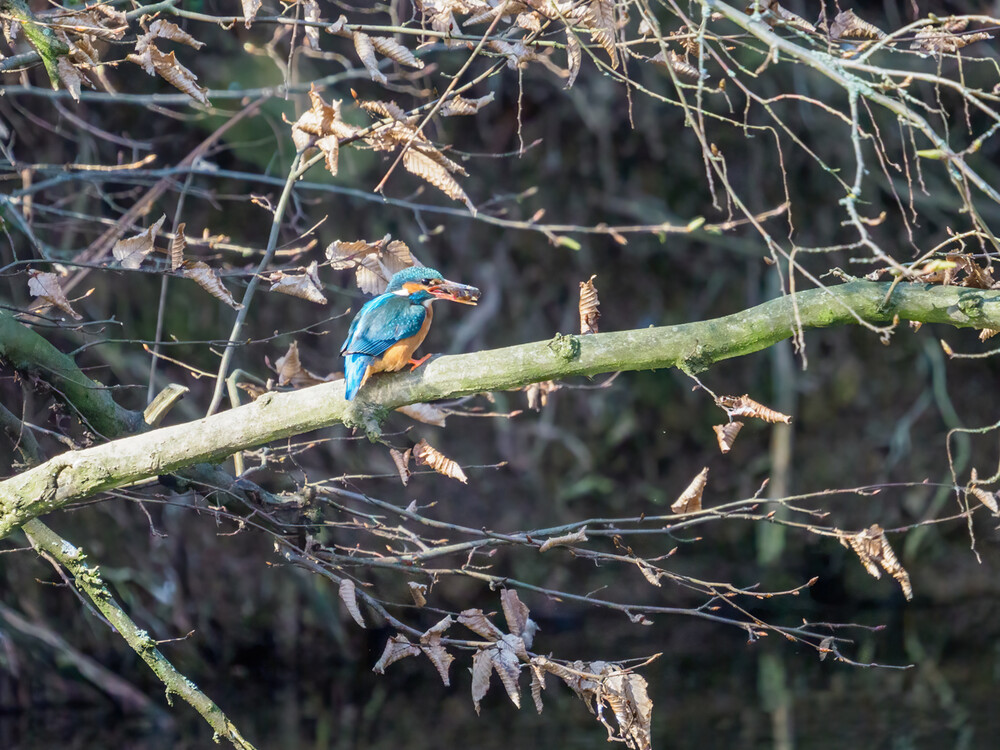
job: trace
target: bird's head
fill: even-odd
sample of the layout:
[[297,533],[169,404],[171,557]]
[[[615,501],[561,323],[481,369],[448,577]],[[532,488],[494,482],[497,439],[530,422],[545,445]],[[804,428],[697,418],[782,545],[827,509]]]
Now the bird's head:
[[444,299],[465,304],[475,305],[480,297],[480,289],[446,280],[437,270],[424,266],[414,266],[402,270],[393,275],[388,284],[386,292],[410,298],[414,302],[420,303],[435,299]]

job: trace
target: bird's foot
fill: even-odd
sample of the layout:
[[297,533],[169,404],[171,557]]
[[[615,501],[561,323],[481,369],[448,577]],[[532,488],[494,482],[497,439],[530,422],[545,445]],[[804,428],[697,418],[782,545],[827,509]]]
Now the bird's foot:
[[411,366],[410,370],[411,372],[424,363],[434,355],[431,354],[427,354],[418,360],[410,359],[409,363]]

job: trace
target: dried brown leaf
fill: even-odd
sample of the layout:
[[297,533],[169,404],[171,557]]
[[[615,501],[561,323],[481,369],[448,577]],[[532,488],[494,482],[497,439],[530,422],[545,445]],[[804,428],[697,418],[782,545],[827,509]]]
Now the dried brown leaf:
[[528,408],[537,411],[547,405],[548,395],[553,392],[559,390],[562,386],[553,380],[530,384],[523,388],[527,398]]
[[[514,636],[506,635],[493,646],[489,650],[493,666],[510,699],[516,707],[520,709],[520,694],[518,680],[520,672],[520,660],[517,654],[517,646],[507,639],[521,640]],[[523,643],[519,650],[524,651]]]
[[[307,22],[312,23],[319,22],[323,16],[317,0],[299,0],[303,8],[303,19]],[[319,27],[307,25],[304,29],[307,44],[312,49],[317,50],[320,48],[319,39]]]
[[705,467],[692,481],[686,489],[681,495],[671,506],[672,512],[682,514],[696,512],[701,510],[702,495],[707,484],[707,479],[709,468]]
[[963,19],[964,23],[945,24],[941,27],[926,27],[917,31],[911,44],[910,49],[926,54],[953,54],[965,46],[976,42],[989,40],[993,38],[989,33],[981,32],[959,35],[951,32],[963,30],[969,20]]
[[59,274],[29,270],[28,289],[31,296],[36,297],[45,304],[55,306],[76,320],[81,320],[82,316],[73,309],[61,286]]
[[659,580],[666,573],[663,571],[659,571],[654,568],[648,563],[636,557],[635,562],[640,571],[649,583],[657,587],[663,587]]
[[458,622],[468,629],[489,640],[499,640],[503,635],[502,631],[493,624],[480,609],[468,609],[461,612],[458,618]]
[[1000,514],[1000,507],[998,507],[997,495],[987,491],[977,486],[979,480],[977,470],[973,468],[970,474],[970,481],[966,488],[967,494],[971,494],[976,498],[995,515]]
[[591,0],[588,5],[588,13],[582,20],[587,28],[593,42],[597,43],[605,49],[609,56],[612,68],[617,69],[619,65],[616,43],[617,29],[613,0]]
[[431,404],[419,403],[399,407],[395,410],[417,421],[435,426],[444,427],[446,422],[447,413],[438,407]]
[[480,109],[490,103],[494,100],[494,95],[491,91],[488,95],[474,99],[470,99],[459,96],[455,96],[447,100],[441,107],[438,112],[442,116],[446,117],[453,116],[460,116],[473,115],[479,112]]
[[426,594],[428,590],[428,585],[412,581],[407,584],[411,597],[416,605],[416,606],[421,607],[426,606]]
[[539,552],[545,552],[557,546],[567,546],[588,541],[588,537],[586,535],[587,527],[585,526],[574,532],[546,539],[539,547]]
[[339,375],[329,375],[325,377],[319,376],[301,366],[297,343],[293,341],[284,355],[275,362],[274,369],[278,376],[278,386],[284,386],[289,385],[295,389],[307,387],[334,380],[339,379]]
[[542,26],[542,17],[537,13],[533,12],[519,13],[515,20],[515,26],[536,33],[540,33]]
[[167,217],[163,215],[155,223],[142,232],[130,238],[117,241],[112,249],[113,256],[123,268],[132,269],[138,269],[145,257],[153,250],[156,237]]
[[148,34],[149,38],[163,38],[189,46],[195,49],[200,49],[205,46],[204,42],[199,41],[175,24],[167,20],[161,18],[154,21],[149,27]]
[[301,268],[299,273],[294,274],[280,271],[270,274],[267,279],[272,283],[269,291],[282,293],[301,298],[317,304],[327,304],[328,300],[323,293],[321,283],[318,277],[318,263],[314,261],[306,268]]
[[243,9],[243,14],[245,18],[245,26],[248,30],[257,16],[262,4],[262,0],[241,0]]
[[721,452],[725,454],[731,450],[736,438],[743,427],[745,423],[738,421],[734,421],[726,424],[718,425],[713,426]]
[[404,453],[394,449],[390,449],[390,454],[398,472],[402,483],[405,487],[407,485],[411,475],[409,465],[411,454],[411,450],[407,449]]
[[341,580],[339,587],[339,596],[345,605],[347,610],[358,625],[363,628],[367,628],[361,613],[358,602],[355,583],[351,579],[345,578]]
[[243,305],[235,301],[231,294],[223,285],[216,271],[202,261],[184,261],[179,270],[181,275],[194,281],[213,296],[235,309],[242,309]]
[[417,465],[428,465],[438,473],[458,480],[463,483],[467,483],[468,479],[461,467],[454,461],[448,458],[423,439],[413,447],[413,454]]
[[177,269],[183,264],[183,257],[187,244],[185,233],[186,223],[182,222],[177,226],[174,237],[172,240],[169,252],[169,264],[172,271]]
[[530,613],[528,607],[520,601],[519,597],[515,589],[502,589],[500,593],[502,607],[508,626],[510,633],[519,636],[525,631],[529,618]]
[[492,648],[478,650],[473,656],[472,667],[472,684],[471,688],[472,698],[477,715],[480,713],[480,701],[487,695],[490,685],[490,679],[493,669]]
[[865,21],[856,15],[852,9],[839,12],[830,25],[829,32],[831,38],[837,40],[845,38],[874,39],[883,39],[887,35],[875,26]]
[[406,170],[437,188],[453,199],[461,201],[468,207],[470,211],[474,211],[475,207],[463,189],[446,168],[428,154],[415,148],[408,148],[403,156],[403,165]]
[[439,636],[446,632],[454,622],[453,618],[449,615],[447,615],[433,626],[423,633],[420,638],[421,642],[430,642],[435,636]]
[[375,49],[371,37],[364,33],[356,30],[352,35],[353,40],[356,51],[360,60],[367,70],[372,80],[384,85],[388,82],[386,77],[379,69],[377,60],[375,56]]
[[854,534],[841,534],[840,539],[841,543],[854,551],[858,556],[862,564],[871,575],[877,579],[882,577],[878,565],[898,581],[907,600],[911,600],[913,596],[912,588],[908,574],[898,561],[888,541],[884,531],[878,524],[874,524],[868,528]]
[[692,65],[684,58],[672,50],[668,50],[665,56],[662,50],[649,60],[649,61],[661,66],[670,68],[680,75],[697,80],[703,77],[697,68]]
[[386,667],[401,659],[412,656],[417,656],[422,652],[417,646],[411,643],[403,635],[395,635],[390,638],[387,643],[382,655],[378,661],[374,666],[372,671],[383,675]]
[[79,69],[70,60],[68,56],[61,56],[57,58],[56,67],[59,79],[75,101],[80,101],[81,83],[84,79]]
[[566,32],[567,72],[567,78],[566,89],[572,88],[580,71],[582,62],[582,49],[578,38],[571,28],[567,27]]
[[384,56],[389,58],[400,64],[418,69],[422,69],[425,65],[423,61],[415,57],[413,52],[395,39],[390,37],[371,37],[370,42],[378,52]]
[[541,694],[546,687],[545,682],[545,672],[532,663],[531,666],[531,686],[530,688],[532,697],[537,713],[541,714],[543,710],[543,704]]
[[600,315],[598,294],[593,282],[597,275],[592,275],[587,282],[580,282],[579,304],[578,304],[581,334],[598,334],[598,323]]
[[[648,697],[647,684],[644,678],[633,672],[627,672],[618,665],[607,665],[600,672],[602,679],[599,699],[610,707],[614,713],[618,727],[618,737],[632,750],[649,750],[651,746],[651,723],[653,703]],[[598,663],[592,663],[591,668]]]
[[441,636],[437,634],[426,640],[426,642],[422,636],[421,641],[420,649],[430,660],[437,670],[445,686],[450,686],[449,670],[450,664],[454,661],[454,657],[450,654],[440,642]]
[[724,409],[730,417],[747,416],[757,418],[770,423],[791,423],[791,417],[762,405],[745,394],[739,397],[727,396],[718,397],[717,404]]

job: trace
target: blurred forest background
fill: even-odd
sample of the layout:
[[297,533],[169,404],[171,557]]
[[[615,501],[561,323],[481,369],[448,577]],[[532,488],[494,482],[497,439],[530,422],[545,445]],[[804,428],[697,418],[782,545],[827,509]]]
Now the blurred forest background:
[[[712,2],[527,3],[469,24],[486,3],[195,2],[109,3],[103,16],[88,5],[4,2],[0,118],[1,304],[136,411],[171,382],[191,389],[163,421],[177,425],[205,417],[236,311],[170,267],[168,249],[186,234],[185,259],[208,264],[238,301],[254,278],[276,221],[276,251],[263,272],[301,276],[313,261],[326,305],[257,288],[230,364],[264,383],[294,341],[303,367],[324,378],[342,367],[338,352],[352,314],[366,301],[350,264],[330,265],[329,244],[390,236],[448,277],[484,290],[476,309],[441,306],[423,352],[476,352],[578,332],[578,284],[596,275],[603,332],[677,324],[733,314],[799,289],[888,269],[963,252],[987,269],[995,256],[1000,206],[919,133],[862,93],[854,100],[866,139],[851,140],[851,90],[734,20],[730,6]],[[44,519],[88,554],[127,613],[156,639],[175,666],[213,698],[256,748],[603,746],[606,734],[568,688],[550,675],[543,714],[514,708],[495,681],[478,718],[469,697],[469,653],[457,653],[448,688],[423,656],[371,672],[394,628],[363,607],[368,629],[357,627],[330,579],[283,557],[275,541],[354,545],[346,490],[459,526],[508,534],[584,521],[662,515],[706,465],[705,508],[760,495],[762,500],[869,487],[789,502],[830,514],[787,517],[833,529],[884,528],[913,585],[912,602],[889,575],[874,580],[838,538],[741,518],[626,538],[629,556],[653,559],[677,576],[782,592],[818,580],[795,596],[740,600],[747,616],[722,608],[734,622],[857,623],[840,651],[865,667],[819,658],[818,643],[689,616],[715,600],[702,589],[667,579],[654,588],[641,568],[511,544],[477,558],[490,572],[547,590],[678,609],[644,618],[526,589],[519,594],[540,627],[533,649],[569,661],[658,659],[640,671],[650,685],[653,747],[987,747],[1000,731],[991,703],[999,672],[996,520],[978,507],[974,552],[957,487],[996,471],[996,434],[945,434],[997,422],[997,359],[948,357],[991,349],[975,330],[901,324],[889,338],[861,325],[806,331],[797,351],[791,341],[713,366],[697,378],[716,394],[746,394],[792,417],[791,425],[749,421],[728,455],[721,454],[712,427],[727,419],[709,394],[678,369],[573,379],[531,410],[526,391],[455,401],[444,428],[392,414],[384,426],[386,444],[402,449],[422,438],[465,468],[468,485],[422,468],[403,487],[387,447],[340,425],[244,454],[254,481],[271,492],[309,495],[279,518],[169,479],[97,496]],[[18,532],[0,542],[0,747],[210,747],[212,733],[187,706],[166,707],[156,677]],[[997,3],[889,0],[853,5],[857,17],[887,33],[918,23],[865,61],[897,72],[848,71],[925,117],[987,185],[1000,186],[997,127]],[[342,100],[342,119],[355,131],[387,117],[364,102],[390,101],[421,119],[455,80],[480,110],[467,116],[432,117],[422,133],[469,174],[453,173],[476,213],[400,165],[375,193],[406,139],[382,151],[351,135],[333,175],[320,159],[274,216],[296,152],[291,125],[321,101]],[[32,430],[45,457],[97,441],[40,372],[2,362],[1,404]],[[836,69],[881,41],[875,33],[830,31],[846,4],[789,1],[763,5],[760,26]],[[496,586],[466,575],[441,575],[427,596],[432,606],[394,611],[421,632],[452,611],[501,611]],[[134,237],[165,215],[153,252],[136,269],[88,250],[152,189],[158,191],[119,235]],[[166,75],[126,59],[157,17],[175,23],[203,47],[163,35],[151,42],[197,76],[197,86],[165,62]],[[75,44],[55,89],[24,26],[39,22]],[[353,571],[378,596],[408,601],[403,572],[373,568]],[[36,272],[57,273],[79,321],[28,289]],[[356,30],[415,50],[421,69],[377,47],[374,67],[364,64]],[[15,432],[0,445],[3,474],[23,470]],[[583,51],[578,74],[566,52],[568,24]],[[858,149],[863,149],[862,199],[851,200]],[[594,31],[601,8],[611,8],[610,41]],[[961,30],[939,21],[959,12],[976,17]],[[367,537],[359,543],[381,551],[400,541]],[[697,36],[733,70],[688,43]],[[488,29],[501,43],[472,53]],[[935,47],[933,39],[975,35],[970,41]],[[441,32],[443,7],[461,26]],[[590,546],[620,551],[605,535]]]

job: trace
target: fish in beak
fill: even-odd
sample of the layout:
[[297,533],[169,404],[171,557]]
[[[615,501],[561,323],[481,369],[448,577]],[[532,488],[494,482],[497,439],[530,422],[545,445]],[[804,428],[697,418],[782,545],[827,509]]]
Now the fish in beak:
[[478,288],[453,282],[444,279],[441,283],[428,287],[428,291],[436,298],[471,305],[476,305],[481,294]]

